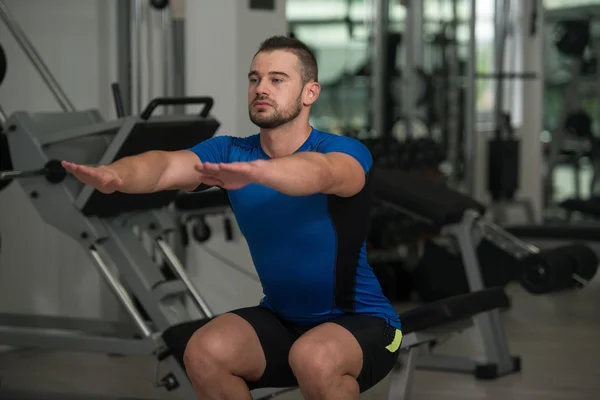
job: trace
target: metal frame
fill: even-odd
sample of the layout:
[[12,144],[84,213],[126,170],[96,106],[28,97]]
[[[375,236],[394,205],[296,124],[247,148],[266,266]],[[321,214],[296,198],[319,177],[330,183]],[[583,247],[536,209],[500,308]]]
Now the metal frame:
[[75,107],[58,83],[46,64],[30,41],[17,21],[10,12],[3,0],[0,0],[0,17],[4,22],[8,29],[11,33],[19,46],[28,58],[43,80],[63,111],[75,111]]
[[408,334],[402,338],[401,352],[402,352],[390,374],[387,400],[409,400],[411,394],[413,378],[416,369],[419,368],[419,362],[422,357],[422,354],[426,354],[430,345],[438,340],[442,337],[452,334],[456,334],[463,330],[470,328],[472,324],[470,320],[461,320],[454,323],[439,327],[434,328],[419,332],[415,332]]
[[464,169],[465,179],[465,185],[467,194],[474,196],[476,189],[476,155],[478,148],[479,139],[476,129],[477,118],[476,97],[476,72],[477,58],[476,23],[477,9],[476,0],[470,0],[469,38],[468,49],[468,54],[466,64],[466,80],[468,83],[466,88],[465,111],[465,134],[464,138],[465,148],[465,165]]
[[[471,292],[479,291],[485,289],[477,254],[476,249],[479,242],[484,234],[477,224],[479,219],[479,214],[470,210],[464,213],[462,221],[457,224],[449,226],[443,229],[443,233],[453,236],[456,240],[459,247],[469,286]],[[484,364],[496,366],[497,376],[501,376],[515,372],[515,367],[500,318],[499,310],[494,310],[474,317],[474,323],[480,332],[483,343],[485,358]],[[434,368],[438,366],[442,369],[457,370],[453,367],[454,362],[439,362],[434,357],[424,362],[420,365]],[[478,363],[470,360],[466,362],[461,362],[457,365],[459,370],[477,373]]]
[[[186,93],[186,62],[185,23],[185,9],[186,5],[184,0],[171,0],[169,7],[171,19],[171,33],[172,39],[171,43],[172,47],[169,53],[169,57],[172,57],[172,73],[170,78],[172,85],[173,96],[178,97],[183,97]],[[185,106],[174,106],[173,110],[175,114],[185,114]]]
[[2,125],[6,122],[7,116],[4,110],[0,104],[0,124],[2,124]]
[[386,71],[388,50],[387,40],[389,21],[389,0],[376,0],[374,28],[373,36],[374,38],[373,47],[372,70],[373,89],[372,104],[371,110],[373,122],[372,127],[376,136],[383,137],[389,133],[386,130],[386,124],[385,105],[387,88],[389,84]]
[[116,10],[117,32],[117,65],[118,81],[121,93],[124,112],[127,116],[132,114],[132,83],[131,79],[132,69],[131,67],[132,63],[132,35],[132,26],[131,21],[132,17],[131,0],[117,0]]
[[417,80],[416,69],[423,66],[423,28],[424,6],[422,0],[406,0],[402,2],[407,12],[406,14],[404,36],[402,49],[405,55],[405,63],[402,75],[402,113],[404,120],[406,135],[409,138],[413,136],[413,124],[418,118],[418,105],[415,97]]
[[[476,248],[480,240],[490,233],[489,229],[490,225],[483,225],[479,219],[479,213],[468,209],[460,222],[442,228],[440,235],[454,237],[460,251],[471,293],[485,288],[477,255]],[[473,318],[473,324],[479,329],[485,351],[485,364],[492,364],[497,366],[497,375],[501,376],[515,371],[513,358],[510,354],[508,345],[499,316],[499,312],[496,310]],[[421,357],[418,362],[418,368],[436,370],[477,374],[478,366],[484,363],[462,357],[450,357],[422,352]],[[400,212],[426,222],[432,223],[425,218],[414,214],[394,204],[382,201],[386,205]],[[515,238],[513,245],[522,250],[521,243]]]
[[[172,355],[165,356],[166,346],[162,339],[162,332],[172,326],[199,318],[209,318],[214,315],[187,274],[181,262],[167,242],[168,236],[177,229],[172,212],[167,209],[125,213],[113,218],[103,218],[83,215],[80,210],[90,196],[70,176],[60,184],[51,184],[42,176],[17,180],[26,193],[37,192],[37,199],[33,203],[37,211],[45,222],[75,240],[86,250],[98,272],[125,311],[128,322],[124,324],[78,318],[44,317],[33,315],[0,315],[0,344],[14,346],[129,355],[156,355],[169,371],[156,385],[172,389],[175,384],[183,398],[195,399],[196,395],[186,372]],[[98,112],[46,113],[33,116],[22,112],[14,113],[7,121],[12,128],[8,138],[12,154],[28,154],[28,157],[15,157],[14,167],[18,170],[31,170],[42,165],[60,149],[64,141],[106,133],[107,126],[113,129],[111,142],[98,149],[98,141],[78,143],[77,152],[70,153],[95,154],[104,162],[110,161],[124,144],[139,118],[129,117],[122,119],[120,127],[114,131],[115,122],[103,122]],[[174,273],[175,279],[167,280],[161,270],[165,263]],[[270,396],[282,390],[266,389],[252,395],[259,396]],[[153,241],[149,249],[144,240],[147,236]],[[185,121],[190,116],[176,116],[177,121]],[[155,251],[160,254],[160,263],[154,256]]]

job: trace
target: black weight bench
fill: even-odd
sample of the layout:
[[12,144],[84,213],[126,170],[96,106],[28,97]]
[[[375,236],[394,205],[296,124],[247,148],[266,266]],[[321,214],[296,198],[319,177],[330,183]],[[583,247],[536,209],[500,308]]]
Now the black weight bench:
[[404,171],[396,169],[390,169],[374,168],[372,175],[375,196],[380,200],[399,210],[404,213],[441,229],[446,226],[460,223],[463,219],[466,210],[472,210],[481,215],[485,213],[486,207],[473,199],[458,192],[449,189],[443,185]]
[[[465,272],[469,291],[474,292],[483,290],[485,286],[477,249],[481,243],[490,244],[518,265],[511,280],[519,280],[530,293],[542,294],[586,285],[596,273],[595,257],[583,257],[590,251],[577,246],[565,246],[546,253],[496,225],[482,219],[487,207],[473,199],[443,185],[401,170],[374,168],[372,178],[376,198],[392,208],[430,225],[430,230],[438,234],[436,240],[445,241],[444,245],[455,250],[460,256]],[[488,364],[477,364],[470,360],[429,355],[421,359],[420,365],[425,368],[470,372],[480,377],[482,370],[494,371],[499,376],[514,372],[518,363],[510,354],[498,310],[493,310],[476,316],[473,321],[480,331]],[[565,257],[554,257],[557,251],[562,251]],[[534,271],[533,280],[528,271]],[[515,266],[507,264],[507,269]]]
[[[510,300],[502,288],[493,288],[448,298],[413,309],[400,314],[403,328],[402,351],[406,353],[406,357],[399,357],[398,363],[390,374],[390,383],[387,400],[405,400],[409,398],[413,373],[417,366],[417,357],[419,352],[438,340],[450,334],[457,333],[471,326],[470,321],[475,316],[495,310],[510,308]],[[183,357],[187,343],[196,330],[205,325],[211,319],[202,319],[172,326],[163,332],[162,337],[168,349],[161,357],[173,356],[184,368]],[[482,378],[488,378],[496,376],[497,372],[492,364],[478,368],[477,374]],[[285,387],[280,391],[272,392],[264,397],[254,396],[261,399],[273,398],[279,394],[294,389]],[[520,363],[518,359],[513,361],[513,370],[520,370]]]
[[[430,225],[432,230],[441,236],[450,238],[453,245],[457,246],[463,263],[470,292],[477,292],[485,289],[476,249],[484,234],[479,228],[480,218],[486,211],[486,207],[473,199],[443,185],[404,171],[393,169],[373,168],[372,179],[376,199],[390,207]],[[515,362],[510,354],[498,310],[491,310],[490,312],[478,314],[474,319],[474,323],[480,330],[486,355],[487,363],[480,364],[472,360],[458,358],[438,357],[432,354],[419,360],[422,368],[473,373],[477,376],[482,369],[493,371],[499,376],[515,372]]]

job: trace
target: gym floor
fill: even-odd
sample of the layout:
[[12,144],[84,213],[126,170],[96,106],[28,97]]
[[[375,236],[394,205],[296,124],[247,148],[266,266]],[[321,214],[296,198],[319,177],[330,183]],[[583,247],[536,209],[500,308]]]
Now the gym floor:
[[[438,399],[449,400],[480,399],[575,400],[597,399],[600,388],[599,362],[600,348],[600,277],[584,290],[550,296],[535,297],[526,293],[516,285],[507,289],[513,300],[513,308],[502,316],[513,354],[522,356],[523,368],[522,373],[504,377],[495,381],[478,381],[469,375],[423,371],[418,370],[414,376],[412,400]],[[178,399],[175,395],[153,387],[152,382],[155,364],[152,358],[125,358],[73,353],[44,353],[34,349],[0,354],[0,377],[3,390],[21,390],[71,393],[100,396],[152,399]],[[480,347],[475,330],[469,330],[440,344],[438,353],[478,356]],[[366,400],[386,400],[387,379],[360,397]],[[280,396],[280,400],[298,400],[302,398],[298,391]],[[9,400],[5,395],[0,391],[0,398]]]

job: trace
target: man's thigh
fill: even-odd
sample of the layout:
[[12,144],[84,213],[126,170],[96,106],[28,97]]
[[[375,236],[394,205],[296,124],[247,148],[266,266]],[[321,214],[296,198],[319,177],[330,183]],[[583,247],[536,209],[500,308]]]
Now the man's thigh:
[[361,392],[368,390],[388,375],[397,361],[401,342],[402,334],[384,320],[377,317],[362,315],[348,315],[333,319],[310,330],[298,339],[292,352],[299,351],[308,355],[308,359],[296,352],[294,356],[305,361],[311,361],[311,357],[318,353],[317,347],[324,346],[327,352],[335,351],[335,354],[330,354],[327,358],[343,364],[332,366],[335,370],[344,375],[350,375],[357,379]]
[[389,325],[386,321],[381,318],[364,315],[348,315],[330,321],[343,327],[353,334],[360,346],[363,352],[363,364],[362,369],[357,379],[362,393],[378,383],[389,374],[397,361],[399,354],[402,335],[401,331]]
[[248,322],[254,329],[257,335],[264,353],[266,362],[266,368],[261,378],[254,381],[245,380],[251,390],[259,388],[277,388],[292,387],[297,385],[296,379],[289,365],[288,358],[289,352],[295,339],[295,335],[289,329],[280,319],[280,318],[267,308],[258,306],[234,310],[230,312],[239,316]]

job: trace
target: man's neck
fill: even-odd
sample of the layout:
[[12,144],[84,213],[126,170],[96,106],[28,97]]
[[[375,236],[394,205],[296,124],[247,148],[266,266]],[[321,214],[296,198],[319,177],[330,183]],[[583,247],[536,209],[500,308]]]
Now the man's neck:
[[297,123],[288,125],[289,124],[273,129],[261,129],[260,134],[260,142],[264,152],[271,158],[275,158],[287,156],[292,154],[302,146],[311,134],[312,128],[307,120],[306,123],[301,124]]

